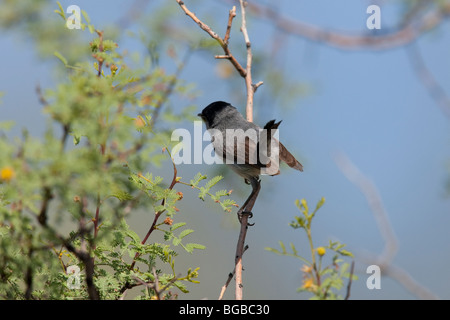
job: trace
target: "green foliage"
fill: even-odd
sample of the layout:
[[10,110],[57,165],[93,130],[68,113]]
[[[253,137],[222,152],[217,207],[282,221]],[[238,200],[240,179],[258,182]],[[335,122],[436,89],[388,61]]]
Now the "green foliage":
[[[47,42],[46,49],[64,71],[57,87],[39,93],[44,112],[48,117],[48,126],[43,138],[32,137],[25,128],[21,137],[9,138],[6,131],[11,128],[11,122],[0,123],[0,278],[0,299],[113,299],[126,298],[130,289],[138,287],[142,290],[136,299],[174,299],[180,293],[189,293],[188,284],[198,283],[198,267],[179,273],[175,261],[180,249],[192,254],[206,246],[187,240],[193,238],[193,229],[187,228],[187,222],[174,222],[182,213],[178,207],[184,195],[173,187],[186,185],[199,190],[199,197],[203,200],[208,196],[227,210],[236,203],[230,199],[222,200],[232,193],[223,190],[211,193],[212,188],[221,180],[220,176],[210,179],[199,173],[188,183],[181,181],[173,164],[174,176],[166,179],[156,173],[163,162],[171,162],[169,150],[172,145],[170,135],[174,124],[190,118],[191,108],[186,108],[176,115],[167,105],[171,94],[192,96],[191,88],[146,59],[132,62],[138,65],[134,69],[128,61],[128,57],[118,51],[119,44],[92,25],[87,14],[83,12],[83,28],[90,31],[88,54],[66,56],[66,52],[71,50],[70,42],[64,50]],[[128,222],[128,217],[139,210],[147,211],[153,221],[148,224],[148,233],[143,237],[132,230]],[[66,33],[73,37],[73,46],[79,46],[78,32]],[[58,2],[57,15],[65,18],[64,10]],[[59,19],[58,29],[65,29],[64,20]],[[2,23],[11,26],[18,21],[11,19]],[[41,2],[36,1],[33,8],[37,9]],[[206,185],[200,186],[200,180],[206,180]],[[3,5],[14,7],[9,1]]]
[[209,180],[207,180],[204,186],[199,186],[200,182],[207,179],[207,176],[200,173],[198,173],[189,183],[185,183],[180,181],[180,183],[190,186],[195,189],[200,190],[198,196],[201,200],[205,201],[205,197],[208,195],[214,202],[219,203],[222,209],[227,212],[231,212],[232,207],[238,207],[235,201],[231,199],[226,199],[222,200],[223,197],[227,197],[231,195],[232,190],[226,191],[228,190],[222,190],[216,191],[213,195],[210,191],[217,183],[223,179],[223,176],[216,176]]
[[[303,215],[301,216],[295,216],[295,220],[288,224],[295,229],[303,229],[306,233],[309,245],[311,256],[311,260],[301,255],[293,243],[290,243],[291,253],[287,250],[285,245],[281,240],[279,243],[281,250],[270,248],[265,249],[277,254],[296,258],[305,263],[301,269],[303,272],[303,285],[296,291],[301,292],[307,291],[313,294],[311,299],[321,299],[334,300],[343,298],[338,292],[344,288],[344,279],[351,278],[355,280],[358,278],[349,271],[350,264],[341,259],[345,257],[353,257],[352,253],[344,249],[345,245],[338,242],[329,241],[328,247],[315,247],[313,243],[311,227],[312,221],[318,210],[322,207],[325,202],[325,198],[322,198],[317,204],[315,210],[310,212],[306,199],[296,200],[295,204]],[[329,265],[324,265],[324,260],[329,257],[328,251],[333,252]]]

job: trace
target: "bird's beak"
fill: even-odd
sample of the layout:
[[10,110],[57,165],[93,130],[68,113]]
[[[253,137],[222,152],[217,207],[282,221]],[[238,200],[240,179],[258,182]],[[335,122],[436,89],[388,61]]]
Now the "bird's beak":
[[206,122],[204,115],[201,113],[198,114],[198,116],[203,120],[201,121]]

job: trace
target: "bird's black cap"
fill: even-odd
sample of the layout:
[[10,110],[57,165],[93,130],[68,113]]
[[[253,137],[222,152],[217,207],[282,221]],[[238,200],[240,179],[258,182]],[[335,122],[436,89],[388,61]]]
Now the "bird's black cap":
[[234,108],[230,103],[222,101],[217,101],[210,104],[202,110],[203,111],[197,115],[199,116],[206,120],[210,123],[212,123],[216,115],[218,114],[224,109],[228,107]]

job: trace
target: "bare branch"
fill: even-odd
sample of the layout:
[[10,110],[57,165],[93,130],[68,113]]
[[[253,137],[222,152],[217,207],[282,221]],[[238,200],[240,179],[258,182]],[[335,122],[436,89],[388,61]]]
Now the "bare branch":
[[319,42],[335,47],[346,50],[374,49],[379,50],[393,49],[403,46],[412,42],[424,33],[436,27],[449,17],[450,13],[450,6],[438,6],[433,10],[424,15],[420,18],[416,18],[399,28],[393,29],[380,35],[375,36],[368,34],[354,34],[337,31],[327,30],[320,27],[295,20],[281,15],[271,7],[263,5],[260,3],[249,3],[248,6],[254,15],[267,19],[273,22],[277,28],[289,34],[307,39],[312,41]]
[[[229,273],[226,283],[224,285],[221,290],[218,300],[222,300],[223,298],[223,296],[228,286],[235,274],[236,268],[233,268],[233,271]],[[243,253],[249,248],[248,245],[246,245],[243,250]]]
[[231,29],[232,23],[233,18],[236,16],[236,8],[237,7],[233,6],[229,13],[229,17],[227,26],[226,33],[224,37],[224,42],[227,46],[229,41]]
[[350,161],[346,155],[342,153],[338,153],[335,157],[335,161],[341,171],[347,178],[349,180],[358,187],[365,197],[374,216],[383,239],[385,243],[385,247],[381,256],[381,261],[385,264],[389,264],[398,251],[398,243],[395,234],[389,221],[388,215],[385,209],[378,191],[373,182],[364,176],[354,164]]
[[350,273],[349,277],[349,281],[347,287],[347,292],[345,298],[345,300],[348,300],[350,297],[351,288],[352,280],[354,272],[354,267],[355,263],[356,262],[352,261]]
[[[201,21],[196,15],[187,8],[183,1],[177,0],[176,1],[184,12],[203,30],[209,34],[213,38],[218,42],[224,51],[225,55],[229,56],[230,61],[243,78],[246,76],[246,71],[231,53],[227,43],[215,32],[206,24]],[[229,18],[229,24],[232,22],[232,17],[230,22]],[[229,33],[228,38],[229,40]],[[230,28],[231,30],[231,25]]]
[[[254,94],[258,87],[262,85],[262,80],[256,84],[252,84],[252,77],[251,73],[252,63],[252,55],[251,44],[247,30],[246,17],[246,9],[247,1],[240,0],[241,16],[242,14],[241,31],[243,34],[247,50],[246,69],[242,67],[231,53],[228,46],[231,30],[232,22],[236,14],[236,9],[235,5],[229,12],[227,27],[225,35],[223,39],[206,24],[201,21],[196,15],[187,8],[182,0],[175,0],[181,8],[193,21],[197,23],[200,28],[206,32],[220,44],[225,54],[215,56],[216,59],[228,59],[233,65],[245,81],[247,95],[246,110],[246,115],[247,121],[253,122],[253,100]],[[259,192],[260,186],[259,180],[252,181],[252,192],[243,206],[239,209],[238,214],[240,218],[241,228],[236,249],[235,262],[236,299],[240,301],[243,297],[242,288],[242,256],[245,250],[244,248],[249,216],[254,205]],[[228,280],[226,284],[222,289],[221,297],[229,282]]]
[[342,153],[335,155],[335,161],[340,169],[348,179],[358,187],[365,196],[374,215],[385,244],[382,254],[375,256],[362,255],[358,258],[369,264],[375,264],[379,266],[382,273],[390,277],[400,283],[403,287],[416,296],[421,299],[437,299],[437,296],[421,285],[410,276],[406,270],[391,264],[398,250],[398,244],[392,227],[389,221],[387,213],[383,206],[381,198],[374,184],[360,172],[356,166]]
[[242,19],[241,31],[243,34],[246,45],[247,51],[247,60],[245,81],[247,89],[246,117],[248,122],[253,122],[253,101],[254,91],[252,84],[252,77],[251,73],[252,61],[252,56],[251,43],[248,34],[246,23],[246,13],[245,9],[246,5],[246,1],[244,4],[244,0],[240,0],[241,11]]
[[418,47],[414,42],[406,48],[410,63],[417,76],[424,86],[428,91],[431,97],[436,103],[440,108],[446,117],[450,119],[450,100],[445,91],[443,87],[438,83],[436,79],[427,67]]

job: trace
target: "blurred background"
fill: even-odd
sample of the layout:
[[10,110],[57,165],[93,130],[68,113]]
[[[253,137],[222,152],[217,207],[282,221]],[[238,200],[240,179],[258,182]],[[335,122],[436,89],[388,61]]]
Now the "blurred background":
[[[340,240],[355,256],[355,273],[360,278],[352,284],[351,299],[408,299],[434,297],[449,299],[450,275],[446,266],[450,261],[450,182],[450,104],[449,100],[450,60],[449,1],[392,0],[378,1],[293,0],[275,1],[249,1],[247,13],[248,30],[254,54],[253,82],[265,81],[255,94],[254,122],[261,125],[272,119],[283,120],[280,130],[280,139],[304,166],[303,174],[283,166],[281,176],[262,178],[262,188],[247,237],[249,247],[244,256],[244,299],[306,299],[309,294],[295,292],[302,284],[301,260],[269,253],[264,247],[279,248],[278,241],[294,243],[301,253],[308,257],[308,241],[303,233],[292,229],[289,224],[299,212],[294,203],[296,199],[306,199],[312,208],[324,196],[326,201],[313,222],[314,244],[326,246],[329,240]],[[222,100],[230,102],[245,114],[245,83],[228,61],[214,59],[214,55],[223,54],[221,48],[182,11],[175,0],[95,1],[61,0],[62,8],[75,4],[88,13],[93,24],[119,43],[119,50],[140,58],[150,57],[151,61],[190,85],[194,93],[188,100],[172,94],[166,108],[176,111],[191,105],[197,106],[196,114],[213,101]],[[71,61],[79,58],[92,34],[78,30],[62,30],[61,18],[53,12],[57,7],[56,1],[16,1],[0,0],[0,58],[2,62],[0,120],[13,120],[16,124],[11,135],[19,135],[23,126],[36,136],[42,136],[47,122],[35,88],[51,88],[61,80],[62,74],[54,66],[62,63],[53,54],[58,51]],[[191,254],[183,253],[176,260],[187,267],[200,267],[200,284],[189,284],[190,294],[179,298],[216,299],[233,266],[239,227],[235,212],[225,213],[211,201],[202,202],[190,188],[180,189],[185,195],[179,207],[182,216],[196,232],[190,236],[193,241],[206,245],[206,249]],[[222,36],[225,32],[229,10],[236,4],[237,13],[231,32],[230,47],[236,58],[244,65],[246,57],[245,44],[239,28],[241,21],[238,1],[216,0],[193,0],[184,2],[196,15]],[[192,165],[178,165],[178,174],[188,181],[199,171],[212,176],[219,173],[226,175],[221,188],[233,189],[233,199],[241,205],[251,190],[238,176],[221,166]],[[376,264],[386,245],[394,251],[390,272],[382,273],[381,289],[369,290],[366,285],[368,264]],[[365,24],[368,18],[367,7],[373,3],[381,7],[381,30],[369,30]],[[142,237],[151,222],[147,212],[137,212],[130,216],[130,223]],[[379,214],[367,200],[379,198],[389,223],[377,224]],[[355,166],[376,188],[363,189],[353,170]],[[171,177],[171,163],[159,170],[162,177]],[[177,127],[193,130],[193,121],[185,121]],[[224,298],[234,298],[233,281]],[[392,230],[396,240],[388,236]]]

